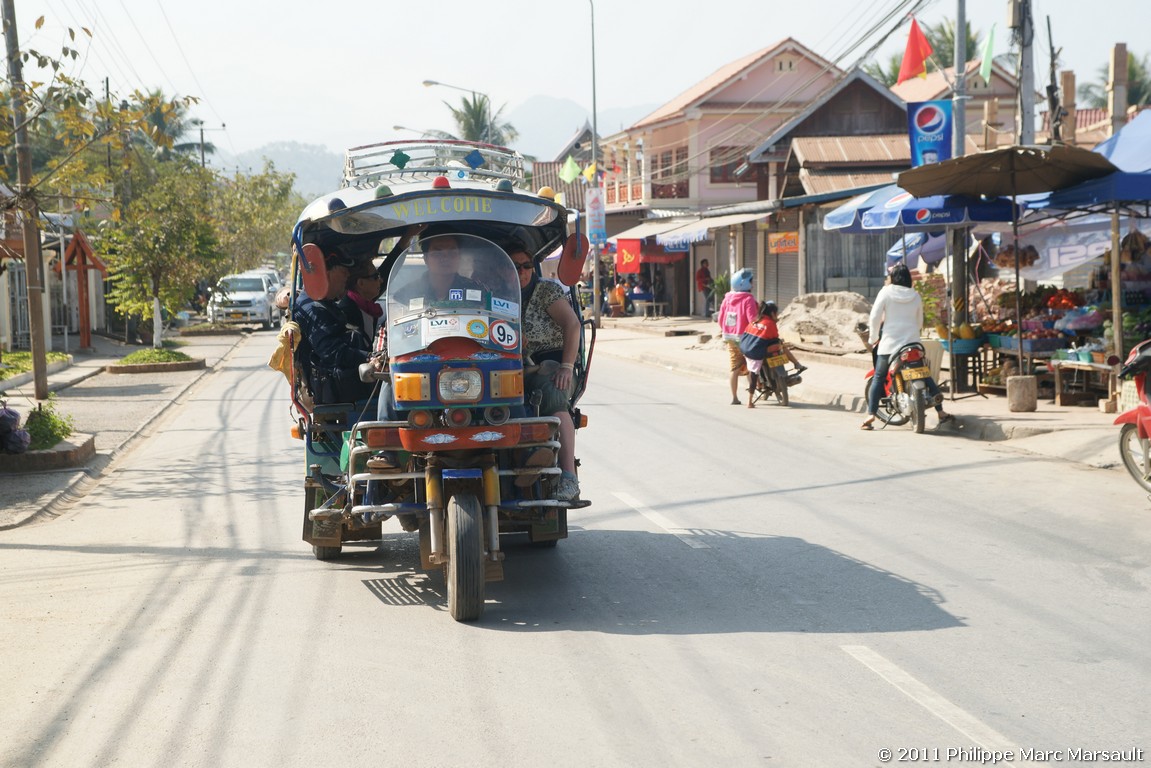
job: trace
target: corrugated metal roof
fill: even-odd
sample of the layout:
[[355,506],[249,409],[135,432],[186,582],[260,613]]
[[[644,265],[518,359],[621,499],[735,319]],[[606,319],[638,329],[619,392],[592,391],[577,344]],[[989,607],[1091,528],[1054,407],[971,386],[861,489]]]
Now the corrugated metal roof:
[[899,164],[906,165],[911,163],[908,134],[886,134],[866,136],[798,137],[792,140],[791,149],[802,168],[812,168],[819,166],[847,163],[856,164],[866,163]]
[[893,173],[891,170],[870,172],[861,170],[842,170],[838,171],[801,169],[799,177],[806,194],[811,195],[825,194],[863,187],[894,184]]

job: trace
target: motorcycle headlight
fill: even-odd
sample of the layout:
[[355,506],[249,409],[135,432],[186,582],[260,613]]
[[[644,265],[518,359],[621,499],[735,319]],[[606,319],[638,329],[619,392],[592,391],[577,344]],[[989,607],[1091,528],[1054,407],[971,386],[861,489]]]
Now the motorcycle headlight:
[[438,392],[442,402],[470,402],[479,400],[483,392],[482,377],[479,371],[475,369],[463,369],[461,370],[448,370],[441,373],[438,379]]

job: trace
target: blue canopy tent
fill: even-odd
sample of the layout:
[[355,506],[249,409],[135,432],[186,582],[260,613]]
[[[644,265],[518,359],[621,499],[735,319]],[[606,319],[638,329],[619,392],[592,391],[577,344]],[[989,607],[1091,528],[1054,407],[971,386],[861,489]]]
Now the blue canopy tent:
[[[1143,218],[1151,218],[1151,172],[1130,172],[1121,170],[1106,176],[1088,181],[1031,199],[1028,203],[1033,219],[1072,219],[1089,214],[1109,213],[1111,218],[1111,243],[1110,284],[1112,288],[1112,312],[1114,353],[1122,358],[1122,303],[1113,299],[1121,294],[1120,239],[1120,218],[1123,214]],[[1151,118],[1142,121],[1145,127],[1143,151],[1146,157],[1151,155]],[[1109,151],[1116,152],[1117,143],[1108,145]],[[1134,144],[1127,143],[1122,145],[1124,152]],[[1134,122],[1123,128],[1124,132],[1134,126]],[[1104,144],[1120,138],[1121,132]],[[1127,134],[1132,137],[1139,134]]]
[[887,268],[901,262],[914,269],[918,266],[918,262],[921,258],[927,265],[936,265],[946,257],[946,232],[933,232],[915,231],[903,235],[887,252]]
[[1148,151],[1151,146],[1151,111],[1145,110],[1137,115],[1110,138],[1097,145],[1093,150],[1108,159],[1123,172],[1144,172],[1151,171],[1151,155]]

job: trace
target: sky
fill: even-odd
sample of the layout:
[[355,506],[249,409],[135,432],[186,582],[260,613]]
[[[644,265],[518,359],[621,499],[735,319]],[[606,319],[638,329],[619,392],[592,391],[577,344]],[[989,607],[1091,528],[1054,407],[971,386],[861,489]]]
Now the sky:
[[[862,58],[869,44],[854,46],[863,31],[877,24],[883,30],[867,39],[873,44],[894,28],[876,55],[882,61],[901,53],[908,37],[907,0],[589,0],[489,0],[436,0],[430,3],[359,0],[253,2],[249,0],[14,0],[21,48],[56,54],[67,40],[67,28],[89,28],[93,38],[78,34],[75,45],[82,55],[68,70],[102,93],[106,76],[113,94],[122,97],[137,89],[200,97],[190,114],[204,121],[207,140],[234,154],[283,140],[320,145],[332,150],[415,135],[395,128],[452,130],[453,122],[444,101],[455,103],[470,89],[488,95],[506,114],[535,94],[567,98],[591,110],[593,90],[592,19],[594,6],[595,98],[598,110],[664,103],[731,61],[790,37],[846,69]],[[1060,56],[1059,69],[1075,70],[1079,84],[1096,80],[1114,42],[1125,42],[1138,57],[1146,54],[1130,23],[1146,18],[1147,0],[1032,0],[1036,31],[1036,78],[1042,84],[1048,77],[1048,17]],[[1006,0],[922,0],[916,17],[922,26],[955,18],[961,1],[972,30],[982,38],[993,23],[996,55],[1010,51]],[[1112,22],[1101,23],[1097,9],[1105,7]],[[422,85],[427,79],[463,88]]]

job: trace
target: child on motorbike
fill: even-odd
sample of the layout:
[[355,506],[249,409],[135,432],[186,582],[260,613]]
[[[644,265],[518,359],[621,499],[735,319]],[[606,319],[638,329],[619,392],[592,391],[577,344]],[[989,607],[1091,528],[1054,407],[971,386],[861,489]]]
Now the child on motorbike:
[[[859,427],[864,430],[872,430],[883,394],[892,356],[907,344],[919,342],[923,319],[922,299],[912,285],[911,273],[906,264],[897,263],[888,270],[889,284],[883,287],[877,296],[869,317],[869,346],[875,351],[875,368],[868,396],[868,416]],[[928,392],[936,401],[935,408],[941,425],[955,418],[943,410],[941,393],[933,378],[928,378]]]
[[770,350],[777,345],[781,347],[783,352],[794,366],[796,375],[807,369],[794,356],[788,346],[780,341],[777,323],[778,308],[774,301],[764,301],[759,306],[759,310],[755,320],[748,324],[741,336],[739,348],[746,360],[748,372],[748,408],[754,408],[754,398],[756,379]]

